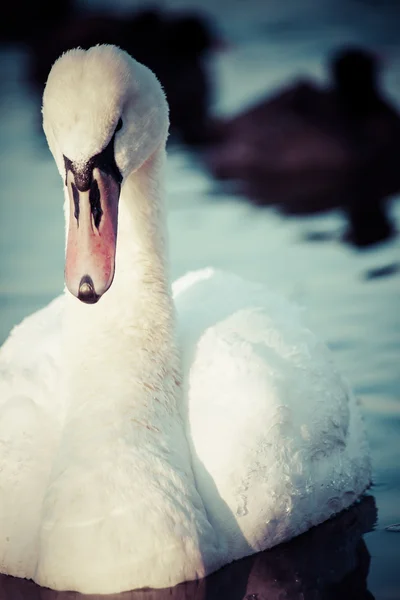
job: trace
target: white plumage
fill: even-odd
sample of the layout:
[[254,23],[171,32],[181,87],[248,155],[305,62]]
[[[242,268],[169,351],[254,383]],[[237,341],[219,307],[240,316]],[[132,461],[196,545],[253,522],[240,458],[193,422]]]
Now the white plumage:
[[[85,593],[110,593],[141,587],[165,587],[206,575],[231,561],[282,542],[323,521],[353,503],[370,484],[370,465],[363,426],[356,400],[335,369],[328,351],[303,324],[298,310],[260,285],[211,269],[190,273],[173,284],[173,301],[168,279],[162,176],[168,122],[165,99],[153,74],[112,45],[68,52],[53,66],[44,95],[44,129],[62,178],[66,180],[64,155],[77,165],[85,164],[115,137],[114,157],[123,179],[119,202],[115,273],[111,287],[96,304],[83,304],[68,291],[16,327],[0,351],[0,571],[59,590],[75,590]],[[65,199],[67,230],[75,224],[67,187]],[[122,116],[123,128],[114,133],[116,123]]]

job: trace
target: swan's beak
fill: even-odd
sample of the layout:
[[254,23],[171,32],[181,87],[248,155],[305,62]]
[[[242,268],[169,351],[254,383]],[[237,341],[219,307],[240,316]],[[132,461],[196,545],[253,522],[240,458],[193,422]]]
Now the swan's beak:
[[93,171],[89,183],[82,188],[76,180],[73,171],[68,169],[66,173],[66,183],[69,195],[69,228],[67,242],[65,272],[65,279],[68,290],[83,302],[90,304],[96,303],[111,285],[114,275],[117,232],[118,206],[120,191],[120,184],[113,176],[96,167]]

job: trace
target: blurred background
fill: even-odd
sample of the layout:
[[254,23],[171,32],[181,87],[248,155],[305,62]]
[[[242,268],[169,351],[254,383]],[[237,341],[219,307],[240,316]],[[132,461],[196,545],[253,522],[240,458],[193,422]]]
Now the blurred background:
[[174,279],[188,270],[213,265],[268,284],[303,306],[311,327],[329,344],[339,367],[361,399],[373,455],[374,483],[372,490],[379,514],[373,530],[363,536],[371,558],[366,587],[348,598],[398,599],[400,595],[400,536],[395,525],[400,522],[400,475],[398,467],[400,444],[400,245],[397,233],[400,219],[400,3],[395,0],[168,0],[161,2],[122,0],[60,0],[54,2],[19,0],[5,4],[0,25],[0,250],[0,343],[6,338],[12,326],[62,291],[64,250],[62,184],[41,130],[41,95],[52,62],[68,48],[105,42],[118,44],[156,72],[166,92],[172,114],[167,177],[171,264]]

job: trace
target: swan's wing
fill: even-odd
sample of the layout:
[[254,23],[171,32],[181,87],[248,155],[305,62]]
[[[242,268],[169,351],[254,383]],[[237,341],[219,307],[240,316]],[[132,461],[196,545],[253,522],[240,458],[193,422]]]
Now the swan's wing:
[[[239,555],[245,539],[257,551],[287,539],[322,521],[351,503],[369,485],[370,471],[364,432],[354,396],[335,368],[328,350],[302,322],[301,311],[260,285],[248,283],[233,275],[205,270],[178,281],[174,289],[183,351],[187,418],[197,484],[214,525],[222,527],[230,545],[236,545]],[[233,540],[229,538],[233,521],[239,528]]]
[[61,316],[64,306],[64,295],[61,295],[44,308],[27,317],[19,324],[13,328],[8,338],[0,349],[0,406],[14,396],[27,395],[40,405],[46,405],[49,398],[49,392],[54,393],[55,385],[55,380],[58,374],[60,363],[60,356]]
[[59,297],[46,307],[27,318],[14,328],[9,337],[0,350],[0,571],[18,576],[33,577],[38,553],[38,535],[43,495],[48,480],[54,448],[58,438],[61,418],[58,389],[58,377],[60,362],[61,315],[65,298]]

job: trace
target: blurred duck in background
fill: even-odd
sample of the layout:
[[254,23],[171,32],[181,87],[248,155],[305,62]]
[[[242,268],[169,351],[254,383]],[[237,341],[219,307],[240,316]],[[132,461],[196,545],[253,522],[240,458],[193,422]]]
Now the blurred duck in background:
[[332,87],[324,88],[311,81],[303,80],[260,102],[251,108],[219,126],[219,141],[207,152],[207,163],[216,178],[237,180],[239,191],[246,194],[257,204],[277,204],[283,212],[295,214],[318,212],[341,206],[348,216],[349,229],[345,237],[357,246],[367,246],[389,238],[394,232],[387,212],[386,198],[400,189],[400,118],[396,111],[383,96],[379,84],[379,59],[371,51],[356,47],[346,47],[336,53],[331,62]]
[[207,69],[206,58],[209,52],[223,47],[223,43],[210,20],[201,12],[185,11],[164,12],[159,7],[151,7],[122,15],[103,13],[92,13],[84,14],[74,11],[49,34],[38,36],[31,45],[31,60],[30,79],[41,95],[53,62],[66,50],[79,46],[86,49],[97,44],[107,43],[120,46],[139,61],[149,67],[158,77],[166,93],[170,108],[171,129],[172,137],[190,145],[199,145],[210,141],[212,132],[209,116],[209,108],[212,96],[212,82]]
[[50,31],[52,31],[68,19],[75,11],[75,0],[59,0],[52,2],[48,2],[48,0],[19,0],[12,2],[6,2],[2,3],[0,25],[0,43],[25,43],[33,46],[42,36],[48,36]]

